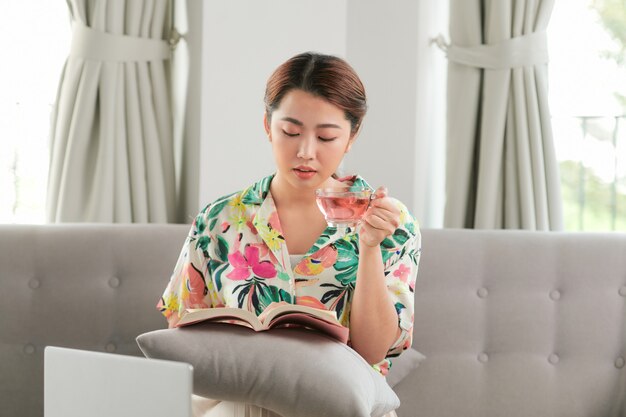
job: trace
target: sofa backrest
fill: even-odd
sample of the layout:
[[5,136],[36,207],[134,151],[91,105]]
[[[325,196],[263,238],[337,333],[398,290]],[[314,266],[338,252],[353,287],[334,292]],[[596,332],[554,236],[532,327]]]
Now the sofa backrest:
[[[428,357],[419,368],[394,387],[402,402],[398,417],[626,417],[626,234],[557,233],[509,231],[423,230],[421,263],[416,289],[414,347]],[[43,349],[48,345],[140,355],[134,338],[141,333],[164,327],[166,323],[155,307],[172,271],[189,227],[185,225],[84,225],[4,226],[0,226],[0,416],[40,417],[43,413]]]
[[189,228],[184,225],[86,225],[14,226],[2,225],[0,229],[0,416],[16,416],[39,417],[43,416],[43,353],[45,346],[50,345],[142,356],[135,341],[136,336],[147,331],[166,327],[166,321],[156,309],[156,304],[167,283]]
[[413,347],[428,357],[415,371],[394,388],[403,402],[398,417],[532,417],[625,417],[626,410],[626,233],[566,233],[511,231],[423,230],[422,255],[415,297],[415,321]]

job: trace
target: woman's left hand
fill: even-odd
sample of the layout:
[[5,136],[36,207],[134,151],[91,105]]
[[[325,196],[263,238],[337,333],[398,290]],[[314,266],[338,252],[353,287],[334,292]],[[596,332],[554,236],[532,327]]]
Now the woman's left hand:
[[375,192],[375,198],[372,200],[369,208],[365,214],[361,223],[360,236],[360,244],[372,247],[378,246],[387,237],[393,234],[400,223],[400,210],[387,195],[387,191],[386,187],[379,187]]

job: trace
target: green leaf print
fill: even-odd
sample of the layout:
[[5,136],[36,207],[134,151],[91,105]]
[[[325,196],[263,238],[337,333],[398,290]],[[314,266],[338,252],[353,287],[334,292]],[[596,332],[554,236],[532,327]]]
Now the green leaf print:
[[229,203],[230,199],[226,197],[218,201],[212,205],[207,216],[209,220],[210,221],[218,216],[221,212],[225,205]]
[[280,288],[273,286],[269,285],[263,290],[258,291],[258,299],[259,307],[262,312],[266,308],[273,302],[279,302],[284,301],[288,303],[292,303],[292,298],[290,294],[286,291]]
[[309,252],[310,253],[314,253],[318,251],[330,238],[332,236],[336,234],[337,233],[337,229],[332,227],[328,227],[320,236],[314,244]]
[[277,271],[278,278],[283,281],[288,281],[290,280],[290,276],[288,273],[278,270],[280,271]]
[[207,249],[210,242],[210,238],[208,236],[204,235],[199,238],[196,243],[196,249],[200,248],[207,257],[208,257],[208,253]]
[[408,233],[402,229],[396,229],[396,230],[393,235],[393,240],[395,240],[399,245],[403,245],[408,241],[409,237]]
[[328,283],[326,283],[321,285],[321,287],[332,288],[328,291],[326,291],[320,300],[323,304],[327,305],[329,309],[337,312],[337,318],[342,316],[344,307],[347,305],[346,301],[354,289],[354,284],[349,284],[348,286],[342,287]]
[[222,285],[222,275],[229,265],[230,264],[210,259],[208,266],[216,286],[216,291],[221,291]]
[[384,250],[382,251],[381,251],[383,263],[385,264],[395,253],[395,251],[390,251]]
[[388,251],[390,250],[394,250],[396,247],[397,246],[395,242],[391,239],[387,237],[381,243],[382,250],[383,249]]
[[405,309],[407,307],[401,303],[397,302],[396,304],[395,302],[395,307],[397,314],[399,314],[401,310]]
[[266,294],[270,293],[268,286],[264,281],[254,278],[253,278],[248,302],[249,301],[248,305],[250,308],[250,302],[254,312],[258,315],[269,305],[262,301],[266,299]]
[[351,239],[350,240],[340,239],[334,243],[337,250],[337,260],[333,266],[335,270],[339,272],[335,277],[344,287],[352,283],[356,280],[356,275],[358,268],[358,259],[356,246],[356,242]]
[[247,283],[240,286],[238,286],[234,289],[234,293],[237,289],[238,288],[243,287],[238,295],[238,307],[241,308],[246,309],[244,306],[246,300],[246,296],[250,291],[252,287],[248,281],[246,282]]
[[204,219],[204,215],[202,214],[201,214],[196,217],[196,234],[200,234],[203,233],[206,228],[206,224]]
[[262,279],[252,278],[245,281],[244,283],[237,286],[233,289],[233,293],[236,293],[240,288],[241,290],[238,295],[238,306],[249,311],[253,311],[258,315],[263,311],[268,304],[266,304],[268,299],[271,301],[272,297],[272,291],[269,286]]
[[209,230],[214,230],[215,227],[218,220],[218,218],[216,217],[212,219],[211,219],[209,223]]
[[216,236],[217,244],[215,252],[218,259],[223,262],[227,262],[228,261],[228,257],[229,247],[228,243],[222,236],[218,235]]

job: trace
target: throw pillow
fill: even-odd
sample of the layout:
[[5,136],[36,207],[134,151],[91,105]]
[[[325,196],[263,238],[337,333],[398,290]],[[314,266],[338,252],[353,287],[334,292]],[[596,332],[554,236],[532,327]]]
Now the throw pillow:
[[203,323],[176,329],[158,330],[140,335],[136,340],[146,357],[186,362],[194,366],[194,393],[208,398],[253,404],[289,417],[310,417],[331,416],[354,417],[377,417],[396,409],[401,402],[383,378],[357,353],[348,346],[321,334],[304,329],[280,328],[259,332],[244,327],[219,323]]

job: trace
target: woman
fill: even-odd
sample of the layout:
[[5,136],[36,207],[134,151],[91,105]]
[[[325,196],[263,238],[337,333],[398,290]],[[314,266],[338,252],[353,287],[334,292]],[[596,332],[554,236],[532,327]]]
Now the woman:
[[[196,218],[159,307],[173,328],[184,309],[228,306],[246,309],[259,314],[272,302],[288,302],[336,311],[338,319],[350,330],[350,346],[380,372],[386,375],[392,358],[411,345],[413,319],[413,292],[419,260],[420,237],[417,223],[402,203],[388,197],[384,186],[376,190],[376,195],[359,226],[355,229],[329,227],[317,206],[315,196],[315,189],[341,187],[371,187],[359,176],[340,178],[334,175],[344,156],[355,143],[367,107],[364,87],[353,69],[341,58],[313,53],[303,53],[290,59],[276,69],[268,80],[265,97],[264,127],[275,158],[276,172],[242,191],[220,199],[207,206]],[[233,412],[233,407],[248,408],[249,415],[261,415],[261,410],[253,406],[234,405],[194,398],[195,415],[215,416]]]

